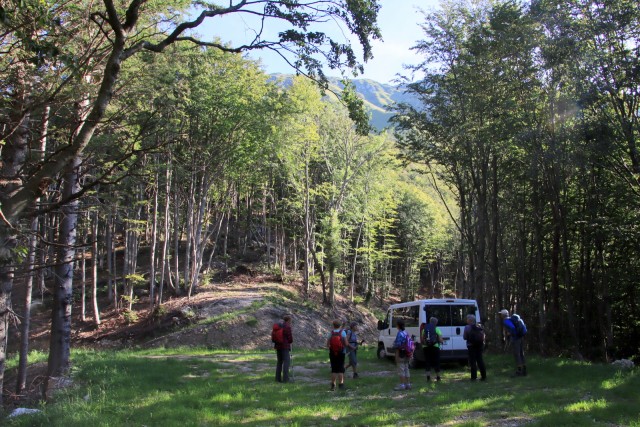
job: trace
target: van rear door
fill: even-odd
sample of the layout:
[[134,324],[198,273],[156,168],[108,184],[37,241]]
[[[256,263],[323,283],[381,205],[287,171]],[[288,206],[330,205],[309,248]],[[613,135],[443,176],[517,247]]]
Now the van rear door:
[[466,360],[468,356],[466,343],[463,338],[464,328],[466,325],[466,314],[472,314],[476,315],[477,311],[476,305],[471,304],[451,303],[429,304],[425,305],[426,318],[427,322],[432,317],[438,318],[438,326],[442,332],[444,342],[441,346],[441,351],[440,355],[442,360]]

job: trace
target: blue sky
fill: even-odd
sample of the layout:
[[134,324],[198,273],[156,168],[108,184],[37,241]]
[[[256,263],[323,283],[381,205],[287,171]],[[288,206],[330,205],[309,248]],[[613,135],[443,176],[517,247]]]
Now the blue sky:
[[[423,20],[423,15],[418,12],[418,7],[429,11],[437,6],[439,0],[380,0],[381,8],[378,21],[382,32],[383,41],[373,41],[373,51],[374,59],[365,64],[365,74],[359,77],[372,79],[384,83],[391,82],[397,74],[407,74],[403,68],[403,64],[415,64],[421,62],[410,49],[423,35],[419,25]],[[229,41],[234,44],[247,43],[252,39],[259,24],[251,16],[237,14],[217,21],[213,21],[202,26],[197,31],[206,38],[218,36],[222,41]],[[285,61],[274,53],[264,52],[251,52],[248,57],[261,60],[263,68],[269,73],[292,73],[293,71]],[[344,41],[348,35],[340,32],[334,24],[316,25],[313,29],[326,32],[339,41]],[[272,27],[265,28],[265,34],[276,34],[282,28]],[[352,42],[356,48],[357,42]]]

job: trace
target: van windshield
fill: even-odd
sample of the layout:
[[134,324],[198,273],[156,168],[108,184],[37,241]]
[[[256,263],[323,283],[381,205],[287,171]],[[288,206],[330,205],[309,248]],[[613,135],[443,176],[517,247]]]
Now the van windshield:
[[434,305],[426,306],[426,318],[428,322],[431,317],[436,317],[438,320],[438,326],[446,327],[451,326],[455,327],[462,326],[466,326],[466,314],[476,314],[476,307],[473,305],[452,304],[450,305]]
[[393,310],[392,317],[392,327],[397,327],[397,321],[400,319],[404,320],[405,324],[405,328],[412,327],[419,327],[419,305],[415,305],[411,306],[398,308]]

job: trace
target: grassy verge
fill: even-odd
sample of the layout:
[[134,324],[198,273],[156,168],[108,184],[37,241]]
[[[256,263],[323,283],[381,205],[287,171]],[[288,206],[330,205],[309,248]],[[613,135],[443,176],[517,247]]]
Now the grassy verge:
[[266,426],[282,425],[301,426],[403,426],[426,425],[485,426],[639,426],[640,378],[638,371],[621,373],[609,366],[554,359],[531,358],[528,365],[530,376],[523,378],[512,378],[512,359],[507,356],[487,356],[488,381],[471,383],[465,367],[447,366],[441,383],[427,383],[422,370],[413,370],[413,390],[404,392],[392,391],[397,379],[393,363],[376,359],[374,349],[360,349],[361,379],[347,379],[345,391],[329,392],[329,361],[324,351],[294,351],[293,368],[294,382],[282,385],[274,381],[275,354],[214,351],[202,349],[134,351],[78,351],[74,353],[74,386],[56,396],[55,403],[41,407],[43,413],[2,420],[0,424],[11,426],[202,426],[229,425]]

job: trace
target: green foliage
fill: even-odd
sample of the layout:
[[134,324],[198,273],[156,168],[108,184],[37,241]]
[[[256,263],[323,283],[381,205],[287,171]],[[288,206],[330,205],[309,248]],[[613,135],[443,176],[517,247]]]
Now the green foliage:
[[135,289],[136,288],[143,288],[147,286],[148,282],[148,281],[143,275],[139,274],[130,274],[125,277],[129,285]]
[[[627,357],[637,354],[637,334],[627,320],[637,318],[637,297],[630,303],[628,290],[636,287],[640,262],[636,251],[623,242],[638,241],[637,215],[640,166],[637,147],[638,127],[629,123],[638,119],[638,40],[634,35],[640,20],[640,10],[625,0],[607,3],[552,0],[533,3],[530,8],[511,0],[484,4],[454,3],[425,15],[425,38],[416,45],[423,62],[414,68],[425,77],[409,84],[407,89],[421,100],[422,106],[400,105],[395,118],[399,143],[407,160],[420,163],[455,195],[457,247],[445,244],[447,254],[460,253],[458,268],[469,268],[468,282],[490,311],[504,306],[507,301],[517,302],[517,310],[543,329],[538,333],[555,337],[542,350],[561,352],[568,347],[592,358],[615,354]],[[601,301],[610,301],[618,316],[596,316],[585,322],[578,320],[602,309]],[[430,246],[430,259],[436,260],[445,240],[437,239]],[[577,335],[564,330],[549,334],[556,324],[571,324]]]
[[165,305],[157,305],[154,309],[152,315],[153,318],[157,320],[161,319],[168,314],[168,311]]
[[125,309],[122,313],[124,319],[127,324],[132,324],[138,322],[139,318],[137,311]]

